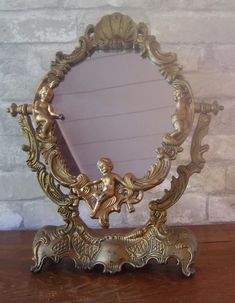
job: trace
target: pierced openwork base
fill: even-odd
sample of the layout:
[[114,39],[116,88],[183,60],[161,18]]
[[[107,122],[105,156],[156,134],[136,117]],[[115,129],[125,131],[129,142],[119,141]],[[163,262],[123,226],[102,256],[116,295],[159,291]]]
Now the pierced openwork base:
[[103,272],[115,273],[121,271],[123,264],[130,264],[134,267],[138,268],[147,264],[150,259],[154,259],[160,264],[166,264],[170,257],[177,259],[177,264],[181,264],[182,272],[185,276],[189,277],[194,273],[194,269],[190,266],[193,264],[197,249],[197,243],[193,234],[188,230],[184,228],[168,228],[164,225],[159,226],[150,224],[144,227],[136,229],[130,233],[126,234],[111,234],[103,236],[98,236],[91,233],[89,229],[85,228],[79,224],[75,221],[69,226],[54,227],[56,226],[48,226],[39,230],[35,236],[33,244],[34,260],[35,264],[31,269],[34,273],[41,270],[45,260],[48,258],[52,259],[56,263],[60,262],[63,257],[70,257],[74,262],[76,268],[85,269],[91,269],[97,264],[102,264],[104,268]]

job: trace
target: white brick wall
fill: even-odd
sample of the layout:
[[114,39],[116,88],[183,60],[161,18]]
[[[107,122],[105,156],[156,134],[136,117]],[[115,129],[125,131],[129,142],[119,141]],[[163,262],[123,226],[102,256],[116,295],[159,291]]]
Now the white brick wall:
[[[48,69],[56,51],[61,50],[67,52],[72,50],[87,24],[97,22],[102,15],[118,11],[132,16],[135,20],[147,23],[165,50],[178,52],[178,62],[184,66],[185,74],[191,85],[198,101],[205,99],[209,101],[216,99],[225,106],[225,110],[213,119],[209,135],[205,140],[211,147],[206,156],[208,162],[202,174],[193,177],[186,193],[179,202],[169,212],[169,224],[196,224],[235,221],[235,118],[235,34],[234,30],[235,20],[235,2],[231,0],[164,0],[56,0],[0,0],[0,137],[1,142],[0,165],[0,229],[32,229],[48,224],[61,224],[61,219],[56,213],[56,206],[47,200],[38,185],[35,176],[26,167],[24,154],[21,150],[21,144],[25,142],[20,133],[16,120],[11,118],[5,113],[5,109],[13,101],[18,103],[31,102],[39,81]],[[130,215],[124,210],[121,215],[112,215],[113,226],[143,224],[148,216],[147,204],[148,198],[153,198],[153,191],[146,196],[146,201],[138,205],[136,215]],[[85,221],[88,217],[87,208],[83,206]],[[94,221],[89,220],[89,224],[95,225]],[[180,157],[185,162],[185,155]]]

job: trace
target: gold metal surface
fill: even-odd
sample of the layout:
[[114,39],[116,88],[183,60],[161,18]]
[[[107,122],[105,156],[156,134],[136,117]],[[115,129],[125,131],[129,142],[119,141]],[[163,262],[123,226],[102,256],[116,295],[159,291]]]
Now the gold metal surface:
[[[85,35],[80,38],[80,45],[69,55],[58,52],[55,59],[52,63],[51,69],[41,82],[35,96],[34,103],[21,105],[12,104],[9,112],[14,116],[19,115],[19,123],[29,143],[23,146],[23,150],[28,153],[27,165],[37,173],[39,184],[50,199],[58,205],[58,210],[65,222],[65,226],[57,227],[49,226],[38,231],[33,242],[34,262],[33,271],[38,271],[42,268],[45,258],[51,258],[57,263],[64,257],[68,257],[74,260],[76,267],[90,269],[97,264],[102,264],[105,271],[112,273],[120,271],[123,264],[128,263],[136,267],[144,266],[150,259],[156,259],[158,263],[166,263],[170,257],[174,257],[181,263],[182,271],[187,277],[194,273],[191,267],[197,250],[195,237],[188,231],[180,228],[167,228],[165,224],[166,220],[166,210],[178,201],[185,190],[191,175],[200,172],[204,165],[203,153],[209,149],[207,145],[201,145],[202,139],[207,133],[211,117],[210,112],[215,114],[222,109],[218,104],[194,103],[193,97],[190,86],[181,73],[182,67],[176,63],[176,55],[172,53],[163,53],[155,37],[149,34],[146,25],[142,23],[136,24],[130,17],[117,13],[103,17],[96,26],[88,25]],[[134,50],[143,57],[147,57],[158,66],[160,72],[174,89],[176,106],[176,111],[172,117],[174,131],[163,138],[162,146],[156,150],[157,156],[156,161],[147,171],[143,178],[137,178],[131,173],[127,173],[123,177],[113,172],[112,160],[105,158],[100,159],[97,164],[102,175],[98,180],[92,181],[84,174],[72,175],[67,167],[66,162],[57,143],[54,128],[56,119],[64,119],[63,114],[55,113],[51,104],[54,96],[53,90],[62,81],[73,65],[85,60],[87,56],[98,50],[120,50],[124,49]],[[178,166],[178,178],[173,177],[170,190],[166,190],[162,198],[150,202],[150,218],[146,225],[124,235],[116,234],[111,234],[104,236],[96,236],[79,217],[79,202],[84,199],[91,209],[90,217],[97,219],[102,227],[109,228],[109,216],[112,211],[120,212],[122,204],[126,204],[129,212],[135,211],[134,205],[142,200],[144,191],[151,189],[164,181],[170,169],[171,163],[182,150],[181,145],[189,135],[195,117],[195,113],[199,113],[198,122],[193,134],[191,148],[191,161],[188,165]],[[63,186],[70,189],[69,195],[63,192]]]

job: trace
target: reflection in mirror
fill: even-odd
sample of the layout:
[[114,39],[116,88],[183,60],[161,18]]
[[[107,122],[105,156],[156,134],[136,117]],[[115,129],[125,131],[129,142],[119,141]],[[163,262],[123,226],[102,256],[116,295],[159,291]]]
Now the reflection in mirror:
[[113,160],[115,172],[121,175],[131,171],[138,177],[142,177],[150,166],[156,159],[155,149],[161,145],[163,135],[167,132],[172,132],[171,116],[175,111],[175,105],[173,99],[173,89],[167,82],[160,73],[157,66],[151,63],[149,59],[143,59],[139,54],[127,52],[116,53],[96,52],[91,57],[80,64],[72,68],[65,78],[55,90],[54,107],[57,112],[63,113],[66,119],[58,122],[62,135],[81,173],[86,173],[92,180],[101,176],[95,164],[100,157],[107,157]]

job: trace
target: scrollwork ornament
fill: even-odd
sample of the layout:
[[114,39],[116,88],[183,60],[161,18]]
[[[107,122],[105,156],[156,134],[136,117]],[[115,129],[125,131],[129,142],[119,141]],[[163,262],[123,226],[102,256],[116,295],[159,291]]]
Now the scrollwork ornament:
[[[23,150],[28,154],[27,165],[36,173],[40,186],[46,194],[58,207],[58,211],[65,221],[65,225],[59,227],[49,226],[38,231],[33,242],[34,264],[32,271],[40,271],[46,259],[50,258],[56,262],[67,256],[72,259],[76,267],[90,269],[97,264],[102,264],[105,272],[113,273],[121,270],[123,264],[128,263],[136,267],[144,266],[150,259],[154,259],[159,263],[166,263],[170,257],[176,258],[181,264],[183,274],[189,276],[194,272],[191,266],[194,261],[197,249],[197,244],[193,235],[187,230],[180,228],[166,228],[166,210],[178,201],[184,192],[192,174],[200,172],[204,165],[203,153],[208,150],[208,145],[202,145],[202,139],[207,134],[211,117],[210,113],[217,114],[222,108],[217,104],[195,103],[189,83],[184,78],[182,74],[182,67],[177,62],[177,56],[172,53],[164,53],[155,37],[149,34],[147,26],[143,23],[136,24],[129,16],[117,13],[103,17],[96,25],[89,25],[80,40],[80,45],[70,54],[57,53],[50,70],[41,82],[36,92],[33,104],[11,105],[9,112],[14,116],[19,115],[19,123],[22,130],[28,140],[28,144],[23,146]],[[156,160],[141,179],[130,173],[121,176],[114,172],[112,161],[107,158],[101,158],[97,164],[102,176],[97,180],[91,180],[85,174],[73,175],[70,171],[58,145],[55,133],[55,120],[65,118],[62,113],[55,113],[52,104],[54,95],[53,90],[64,78],[73,66],[81,62],[97,50],[128,50],[139,52],[141,56],[149,58],[156,66],[162,75],[174,89],[176,110],[172,117],[173,132],[164,136],[162,144],[156,151]],[[169,172],[172,162],[182,150],[181,146],[188,136],[192,129],[195,114],[199,114],[198,122],[193,134],[191,146],[191,162],[187,165],[182,165],[177,168],[178,177],[172,177],[171,188],[165,192],[162,198],[150,202],[150,218],[146,225],[126,234],[109,234],[105,236],[96,236],[79,217],[79,205],[81,200],[85,201],[91,209],[90,217],[99,220],[100,226],[109,228],[109,215],[113,212],[120,212],[122,205],[126,205],[129,212],[135,211],[135,204],[140,203],[145,192],[163,182]],[[68,189],[64,194],[64,187]]]

